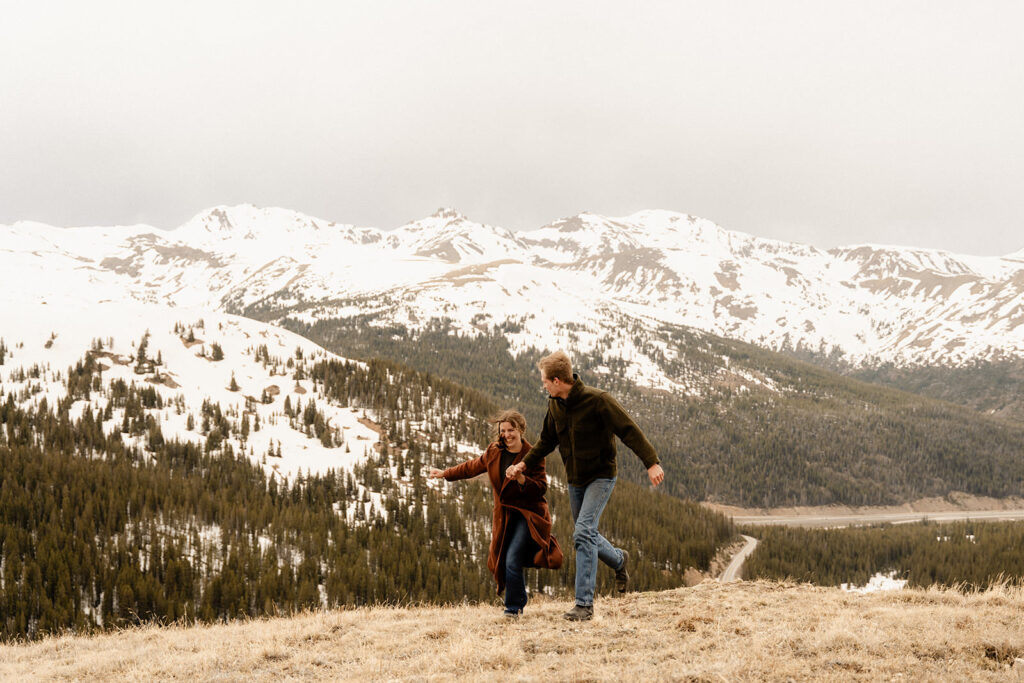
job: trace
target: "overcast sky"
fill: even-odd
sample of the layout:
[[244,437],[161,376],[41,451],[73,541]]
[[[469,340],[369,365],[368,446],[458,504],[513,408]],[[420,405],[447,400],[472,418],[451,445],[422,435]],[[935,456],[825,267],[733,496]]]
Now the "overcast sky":
[[451,205],[475,220],[519,230],[585,211],[617,216],[648,208],[671,209],[708,218],[729,229],[824,247],[865,242],[929,247],[982,255],[1002,255],[1024,249],[1024,3],[956,0],[820,2],[488,2],[484,1],[354,2],[28,2],[0,0],[0,225],[27,219],[62,225],[148,224],[171,229],[210,205],[243,203],[285,207],[334,221],[389,229]]

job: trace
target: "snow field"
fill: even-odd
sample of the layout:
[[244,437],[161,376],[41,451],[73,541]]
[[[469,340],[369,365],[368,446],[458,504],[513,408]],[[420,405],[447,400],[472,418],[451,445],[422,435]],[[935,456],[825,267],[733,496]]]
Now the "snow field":
[[[25,305],[13,314],[18,321],[16,334],[2,333],[10,352],[0,371],[0,386],[17,395],[31,387],[38,390],[25,400],[37,406],[44,397],[51,407],[65,397],[63,383],[68,367],[77,364],[99,339],[107,356],[98,358],[104,389],[117,380],[156,388],[166,406],[156,412],[164,438],[202,443],[207,437],[199,432],[203,399],[217,405],[239,426],[245,413],[253,425],[258,416],[260,430],[251,429],[244,444],[236,435],[228,439],[236,453],[244,453],[280,478],[292,480],[299,474],[322,474],[330,470],[350,470],[379,439],[379,434],[362,421],[373,413],[335,404],[316,392],[310,380],[294,380],[294,370],[283,365],[290,358],[297,367],[329,358],[341,359],[298,335],[262,323],[232,315],[137,304],[107,304],[40,307]],[[294,408],[313,399],[335,433],[339,446],[327,449],[318,440],[290,427],[282,407],[287,396]],[[148,331],[146,357],[163,361],[154,369],[177,386],[155,383],[156,372],[135,373],[137,348]],[[94,393],[89,401],[75,401],[70,415],[78,419],[90,405],[95,415],[101,415],[109,399]],[[103,428],[109,433],[119,431],[125,410],[117,407]],[[257,346],[265,345],[270,356],[282,365],[265,367],[255,359]],[[39,377],[16,383],[13,376],[36,365],[42,369]],[[188,345],[174,329],[177,324],[191,330],[198,342]],[[223,349],[224,360],[209,360],[215,342]],[[259,403],[264,391],[277,387],[270,404]],[[125,436],[127,444],[143,445],[144,437]],[[179,414],[171,402],[184,400],[185,410]],[[263,457],[272,448],[283,457]],[[192,431],[187,428],[189,414],[196,424]],[[229,390],[233,376],[240,390]]]

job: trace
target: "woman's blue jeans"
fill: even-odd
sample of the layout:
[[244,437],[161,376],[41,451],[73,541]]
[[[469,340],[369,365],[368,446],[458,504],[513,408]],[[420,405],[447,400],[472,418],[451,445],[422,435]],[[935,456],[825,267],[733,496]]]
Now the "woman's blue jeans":
[[505,571],[505,612],[509,614],[522,612],[528,600],[524,575],[524,567],[531,565],[538,548],[530,534],[528,525],[522,514],[516,511],[508,510],[506,533],[507,544],[504,557]]
[[593,606],[597,574],[597,563],[599,559],[613,569],[621,569],[624,559],[621,550],[617,549],[597,531],[600,518],[613,490],[616,478],[609,479],[597,479],[584,486],[569,485],[570,504],[575,524],[573,539],[576,552],[576,567],[575,592],[576,604],[583,606]]

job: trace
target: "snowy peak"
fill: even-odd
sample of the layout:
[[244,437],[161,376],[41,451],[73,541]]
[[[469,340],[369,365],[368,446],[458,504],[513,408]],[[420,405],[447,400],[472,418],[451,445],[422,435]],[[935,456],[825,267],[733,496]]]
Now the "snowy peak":
[[54,255],[58,254],[75,259],[91,259],[96,255],[105,254],[123,241],[139,235],[161,232],[152,226],[144,225],[97,227],[57,227],[46,224],[28,221],[20,221],[10,226],[0,226],[0,250],[17,251],[39,255],[46,254]]
[[830,250],[830,253],[845,261],[857,264],[863,276],[873,276],[881,274],[892,275],[929,271],[951,275],[976,274],[968,264],[955,255],[945,251],[870,245],[858,245]]
[[447,220],[466,220],[465,216],[453,208],[449,207],[440,207],[429,217],[432,218]]
[[537,230],[521,233],[520,237],[524,242],[542,253],[544,257],[553,262],[573,261],[592,256],[605,255],[635,249],[642,245],[641,237],[630,225],[611,218],[585,212],[581,214],[556,221]]
[[[1002,307],[1020,288],[1017,282],[1024,271],[1024,263],[1007,258],[958,255],[944,251],[869,245],[859,245],[831,250],[830,254],[845,265],[854,269],[846,274],[850,283],[884,296],[897,296],[907,300],[932,301],[987,300],[990,312]],[[975,318],[973,313],[966,317]]]
[[561,219],[534,231],[520,233],[520,238],[534,248],[543,252],[548,260],[561,263],[621,254],[634,250],[655,249],[664,251],[681,250],[696,252],[715,258],[726,259],[741,256],[788,254],[803,256],[816,256],[822,253],[812,247],[758,238],[747,234],[726,230],[711,221],[690,215],[664,210],[645,210],[623,217],[609,217],[586,212],[569,218]]
[[330,235],[339,236],[342,231],[333,223],[296,212],[278,208],[260,208],[250,205],[220,206],[203,211],[171,234],[176,238],[185,241],[195,240],[201,243],[246,240],[292,241],[297,237],[307,240],[323,239]]
[[451,208],[442,208],[430,216],[399,227],[384,238],[385,244],[400,253],[421,258],[432,259],[451,264],[469,264],[486,262],[516,256],[525,249],[525,245],[512,233],[505,229],[475,222]]
[[1024,262],[1024,249],[1021,250],[1008,255],[1004,258],[1008,260]]

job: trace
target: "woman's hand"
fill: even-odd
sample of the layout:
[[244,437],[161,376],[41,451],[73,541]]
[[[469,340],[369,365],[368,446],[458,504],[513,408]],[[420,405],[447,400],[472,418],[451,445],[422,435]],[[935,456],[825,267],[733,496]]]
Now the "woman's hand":
[[517,482],[520,486],[524,485],[526,480],[524,474],[520,473],[516,475],[516,480]]
[[515,478],[521,483],[520,479],[527,466],[521,461],[508,467],[505,472],[506,478],[511,479]]
[[432,467],[429,469],[428,476],[431,478],[443,478],[443,471],[436,468]]

